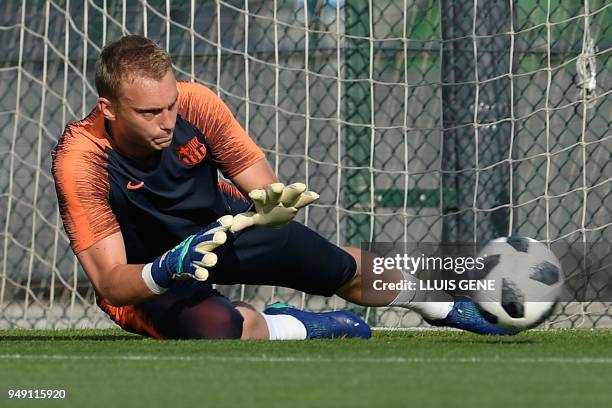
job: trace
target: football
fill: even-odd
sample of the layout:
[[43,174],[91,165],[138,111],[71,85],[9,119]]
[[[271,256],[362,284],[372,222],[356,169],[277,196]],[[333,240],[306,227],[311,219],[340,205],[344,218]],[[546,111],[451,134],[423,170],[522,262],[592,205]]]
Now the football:
[[483,261],[484,267],[476,271],[476,279],[493,281],[494,287],[490,290],[480,290],[472,293],[472,297],[486,320],[498,327],[517,332],[536,327],[549,317],[560,297],[564,280],[560,262],[553,252],[545,245],[533,239],[520,236],[511,236],[496,239],[486,244],[479,254]]

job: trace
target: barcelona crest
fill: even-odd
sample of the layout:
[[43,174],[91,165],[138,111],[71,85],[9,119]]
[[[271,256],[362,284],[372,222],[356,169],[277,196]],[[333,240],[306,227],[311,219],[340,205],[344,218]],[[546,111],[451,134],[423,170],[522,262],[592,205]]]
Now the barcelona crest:
[[206,149],[205,145],[198,140],[196,136],[195,136],[185,144],[177,148],[178,157],[185,165],[189,166],[193,166],[199,163],[203,160],[206,155]]

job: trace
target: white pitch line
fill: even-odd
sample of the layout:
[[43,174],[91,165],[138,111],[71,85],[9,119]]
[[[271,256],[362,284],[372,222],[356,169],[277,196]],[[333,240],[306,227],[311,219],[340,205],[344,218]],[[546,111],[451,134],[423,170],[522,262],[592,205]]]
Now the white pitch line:
[[429,363],[450,364],[454,363],[481,364],[602,364],[607,365],[612,363],[612,358],[604,357],[552,357],[530,358],[504,358],[500,357],[486,358],[479,357],[447,358],[398,357],[378,358],[343,358],[311,357],[269,356],[265,355],[257,356],[167,356],[145,355],[108,355],[104,356],[84,355],[45,355],[23,354],[1,354],[0,360],[59,360],[84,361],[91,360],[102,361],[106,360],[123,361],[169,361],[202,362],[210,361],[215,362],[235,362],[310,363],[364,363],[387,364],[408,364]]

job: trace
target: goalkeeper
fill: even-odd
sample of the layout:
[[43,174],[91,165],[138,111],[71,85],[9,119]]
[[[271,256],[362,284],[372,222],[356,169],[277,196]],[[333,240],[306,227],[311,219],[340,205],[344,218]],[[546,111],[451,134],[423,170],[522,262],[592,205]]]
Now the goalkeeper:
[[[299,339],[329,337],[370,337],[370,329],[363,320],[347,312],[310,313],[282,304],[273,304],[261,313],[246,303],[232,302],[214,289],[213,284],[243,284],[284,286],[317,295],[330,296],[336,294],[352,302],[372,306],[392,305],[414,309],[434,324],[454,326],[486,334],[504,334],[481,319],[473,304],[467,301],[428,302],[413,293],[396,292],[378,295],[362,292],[360,273],[360,250],[352,248],[341,249],[294,220],[297,211],[319,197],[299,183],[286,186],[279,182],[263,154],[239,125],[225,104],[205,86],[175,81],[169,55],[154,42],[139,36],[127,36],[105,46],[96,65],[97,105],[85,119],[68,125],[53,152],[53,171],[62,219],[73,249],[95,289],[97,303],[119,326],[129,331],[161,339],[180,338]],[[218,169],[236,186],[217,180]]]

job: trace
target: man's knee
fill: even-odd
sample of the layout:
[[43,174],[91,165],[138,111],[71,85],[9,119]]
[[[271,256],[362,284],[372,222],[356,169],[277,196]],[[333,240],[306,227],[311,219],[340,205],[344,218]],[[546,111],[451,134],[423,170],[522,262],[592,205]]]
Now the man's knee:
[[349,254],[352,259],[351,268],[354,272],[348,280],[337,290],[336,294],[341,296],[346,293],[354,291],[361,287],[361,269],[360,260],[361,256],[359,248],[349,247],[343,247],[342,249]]
[[208,300],[204,302],[197,307],[190,311],[180,319],[180,326],[181,338],[188,339],[237,339],[241,338],[242,334],[244,319],[240,312],[229,303]]

